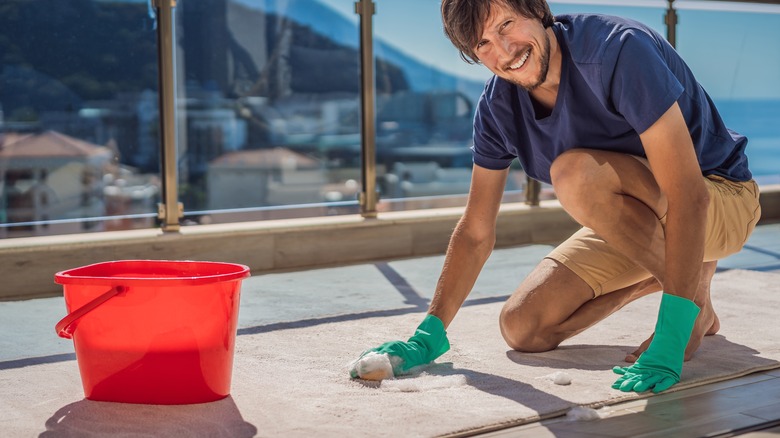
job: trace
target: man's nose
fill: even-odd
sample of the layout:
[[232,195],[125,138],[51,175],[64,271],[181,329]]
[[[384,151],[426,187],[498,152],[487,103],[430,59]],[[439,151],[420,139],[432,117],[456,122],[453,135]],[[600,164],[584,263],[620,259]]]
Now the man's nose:
[[497,46],[499,47],[500,51],[500,58],[503,59],[511,57],[514,52],[514,46],[515,46],[514,42],[507,38],[503,36],[499,37]]

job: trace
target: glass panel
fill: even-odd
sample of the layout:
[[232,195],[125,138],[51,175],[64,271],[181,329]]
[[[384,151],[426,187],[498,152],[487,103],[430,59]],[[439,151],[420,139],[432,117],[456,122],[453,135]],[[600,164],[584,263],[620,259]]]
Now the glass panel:
[[0,4],[0,192],[0,237],[16,237],[138,228],[154,226],[159,195],[157,105],[157,64],[155,23],[144,1],[50,1],[4,0]]
[[[378,186],[381,192],[380,210],[463,205],[470,181],[473,112],[486,80],[492,75],[486,67],[464,63],[443,33],[439,9],[440,0],[378,0],[375,22],[375,49],[377,61],[377,104]],[[577,4],[551,3],[552,13],[579,12],[599,12],[626,16],[645,21],[663,32],[663,9],[650,7],[629,7]],[[521,201],[526,178],[516,160],[512,167],[506,189],[505,201]],[[554,197],[551,188],[545,185],[542,191],[542,199]]]
[[780,6],[735,4],[723,5],[710,2],[687,2],[685,4],[698,9],[681,10],[679,14],[682,25],[678,26],[678,48],[718,108],[728,127],[749,137],[746,151],[753,174],[759,184],[780,184],[780,76]]
[[[380,192],[379,211],[464,205],[470,182],[472,162],[471,154],[473,113],[485,82],[492,75],[484,66],[466,64],[461,60],[457,51],[443,33],[438,0],[378,0],[374,23],[377,84],[376,92],[377,144],[377,185]],[[518,167],[512,174],[507,185],[508,192],[520,190],[525,183],[524,173]]]
[[358,23],[352,0],[322,2],[286,0],[179,0],[176,13],[177,52],[179,172],[181,199],[185,207],[185,224],[309,216],[358,212],[357,195],[360,191],[359,56]]
[[664,21],[666,0],[603,0],[599,2],[588,3],[583,0],[566,0],[562,1],[548,1],[553,14],[584,13],[592,13],[612,15],[628,18],[639,21],[652,28],[662,35],[666,36],[666,28]]

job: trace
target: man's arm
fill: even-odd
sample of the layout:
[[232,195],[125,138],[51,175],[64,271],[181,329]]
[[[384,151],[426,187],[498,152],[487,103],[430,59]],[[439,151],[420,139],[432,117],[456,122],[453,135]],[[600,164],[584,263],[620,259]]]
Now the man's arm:
[[449,349],[449,342],[446,336],[446,328],[452,320],[472,288],[495,243],[495,223],[508,172],[508,169],[498,171],[490,170],[474,165],[467,207],[451,238],[444,264],[428,314],[407,341],[391,341],[364,352],[350,367],[350,375],[354,378],[381,380],[406,373],[413,368],[430,363]]
[[668,201],[667,218],[665,233],[665,261],[664,278],[659,279],[666,293],[693,300],[701,271],[701,265],[703,260],[708,203],[708,194],[689,131],[679,107],[676,102],[650,128],[640,135],[651,169],[660,188]]
[[472,289],[483,266],[493,249],[495,242],[495,225],[509,169],[495,171],[483,168],[475,164],[473,168],[471,186],[466,208],[451,237],[442,271],[430,306],[429,313],[438,317],[446,328],[450,323]]
[[623,391],[641,392],[651,389],[657,393],[665,390],[680,381],[685,351],[700,309],[693,301],[701,273],[701,265],[703,260],[708,203],[708,194],[694,150],[691,137],[679,106],[676,101],[650,128],[640,135],[654,176],[668,203],[665,233],[665,247],[663,277],[658,279],[664,288],[652,342],[631,367],[616,367],[612,370],[621,376],[612,386]]

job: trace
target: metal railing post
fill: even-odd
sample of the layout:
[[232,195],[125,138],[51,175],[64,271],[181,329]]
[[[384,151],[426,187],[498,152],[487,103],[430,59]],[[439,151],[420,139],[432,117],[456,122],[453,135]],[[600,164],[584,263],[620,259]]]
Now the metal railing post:
[[536,180],[530,177],[526,177],[526,190],[525,194],[526,196],[525,204],[532,206],[538,206],[540,203],[540,198],[541,184]]
[[163,231],[168,232],[178,231],[180,227],[180,219],[183,215],[183,205],[178,200],[177,157],[175,107],[175,84],[174,69],[175,55],[174,50],[173,9],[176,5],[176,0],[152,0],[157,12],[157,20],[159,95],[160,130],[162,185],[162,203],[158,204],[158,217],[162,222],[161,226]]
[[678,17],[675,9],[673,4],[675,0],[668,0],[668,7],[665,15],[664,16],[664,22],[667,27],[667,38],[668,42],[673,46],[671,47],[676,47],[676,28],[678,21]]
[[360,16],[361,87],[361,116],[362,188],[359,196],[360,212],[363,217],[372,218],[377,216],[376,163],[375,120],[374,62],[373,49],[373,16],[375,12],[375,3],[371,0],[359,0],[355,2],[355,13]]

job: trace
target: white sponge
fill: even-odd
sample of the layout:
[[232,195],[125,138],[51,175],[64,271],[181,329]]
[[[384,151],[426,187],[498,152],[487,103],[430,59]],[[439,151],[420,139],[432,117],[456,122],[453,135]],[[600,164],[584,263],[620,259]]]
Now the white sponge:
[[393,362],[400,362],[400,358],[383,353],[371,351],[365,354],[350,364],[350,374],[354,377],[358,377],[365,380],[379,381],[394,378],[393,367]]

